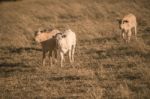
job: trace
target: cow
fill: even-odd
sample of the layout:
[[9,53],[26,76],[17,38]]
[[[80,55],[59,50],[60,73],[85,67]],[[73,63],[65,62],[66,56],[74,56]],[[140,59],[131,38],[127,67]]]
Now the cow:
[[63,67],[64,55],[65,54],[68,52],[69,58],[69,60],[71,64],[71,66],[74,61],[74,56],[76,44],[76,35],[71,29],[67,29],[69,30],[65,30],[63,33],[59,33],[54,36],[55,39],[58,47],[57,47],[60,54],[61,60],[61,67]]
[[54,36],[58,33],[60,33],[60,31],[56,29],[54,29],[49,31],[45,30],[43,31],[37,30],[39,31],[35,33],[35,41],[41,44],[43,53],[42,64],[44,67],[45,65],[46,56],[47,52],[49,55],[49,59],[50,61],[49,63],[52,67],[52,63],[53,59],[52,60],[53,52],[55,56],[55,60],[57,57],[57,53],[56,42],[53,37]]
[[125,16],[121,19],[117,19],[119,23],[119,28],[121,29],[122,33],[122,37],[124,41],[128,43],[129,41],[130,43],[131,36],[133,32],[134,32],[136,40],[137,40],[137,23],[135,15],[134,15],[130,13],[131,14],[129,14]]

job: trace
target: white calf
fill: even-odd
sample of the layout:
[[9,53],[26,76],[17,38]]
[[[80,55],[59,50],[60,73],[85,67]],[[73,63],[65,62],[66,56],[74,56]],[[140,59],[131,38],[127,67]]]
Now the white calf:
[[56,34],[55,38],[56,40],[57,45],[60,53],[61,59],[61,68],[63,65],[64,57],[64,53],[65,55],[68,51],[69,53],[69,60],[72,65],[72,62],[74,62],[74,55],[76,43],[76,34],[69,29],[69,30],[64,31],[66,32]]

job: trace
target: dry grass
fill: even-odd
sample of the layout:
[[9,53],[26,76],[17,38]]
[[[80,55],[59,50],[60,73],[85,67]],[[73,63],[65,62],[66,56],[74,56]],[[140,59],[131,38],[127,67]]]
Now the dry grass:
[[[150,91],[150,75],[149,71],[150,57],[150,5],[149,0],[73,0],[5,0],[1,0],[0,3],[0,75],[0,98],[5,99],[36,98],[40,99],[44,98],[59,99],[148,99]],[[50,25],[59,29],[62,30],[69,28],[76,32],[78,40],[75,57],[74,69],[70,66],[67,60],[63,68],[61,68],[58,62],[55,66],[51,67],[48,66],[42,67],[41,58],[42,52],[40,46],[33,41],[34,31],[38,30],[38,28],[48,28]],[[131,44],[125,44],[120,37],[120,32],[118,29],[118,25],[115,19],[123,16],[128,13],[133,13],[137,16],[138,22],[138,41],[136,41],[133,36]]]

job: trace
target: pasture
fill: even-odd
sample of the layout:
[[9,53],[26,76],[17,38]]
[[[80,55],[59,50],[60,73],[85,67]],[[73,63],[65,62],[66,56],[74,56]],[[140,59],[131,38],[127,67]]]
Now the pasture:
[[[0,98],[3,99],[149,99],[150,87],[150,5],[150,0],[0,0]],[[42,67],[42,51],[40,45],[34,41],[34,32],[40,28],[45,29],[51,26],[62,31],[68,28],[72,29],[76,33],[77,39],[77,46],[76,46],[74,67],[70,66],[67,54],[65,57],[64,67],[61,68],[60,63],[60,58],[55,65],[51,67],[47,65]],[[121,37],[121,32],[118,25],[117,18],[121,18],[128,13],[133,13],[137,18],[137,42],[133,35],[131,38],[131,43],[128,44],[124,43]]]

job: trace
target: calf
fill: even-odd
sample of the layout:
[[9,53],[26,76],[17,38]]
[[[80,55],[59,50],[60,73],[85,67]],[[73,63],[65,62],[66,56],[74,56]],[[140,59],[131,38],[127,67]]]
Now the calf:
[[44,67],[45,66],[46,54],[48,53],[49,54],[49,58],[50,62],[49,62],[52,67],[52,59],[53,61],[52,56],[53,52],[55,56],[56,59],[57,57],[56,42],[53,37],[54,36],[58,33],[60,33],[60,31],[55,29],[54,30],[48,31],[39,31],[35,33],[35,41],[36,41],[41,44],[43,53],[42,63]]
[[54,36],[55,39],[58,47],[61,58],[61,68],[63,65],[64,57],[64,53],[65,55],[68,51],[69,55],[69,60],[72,65],[72,62],[74,62],[74,55],[76,43],[76,34],[69,29],[65,31],[66,32],[56,34],[56,36]]
[[122,31],[122,37],[126,42],[130,42],[131,36],[133,32],[133,28],[134,30],[135,37],[137,40],[136,34],[137,36],[137,23],[135,15],[131,14],[127,14],[129,15],[124,16],[124,18],[120,19],[118,19],[119,23],[119,26]]

